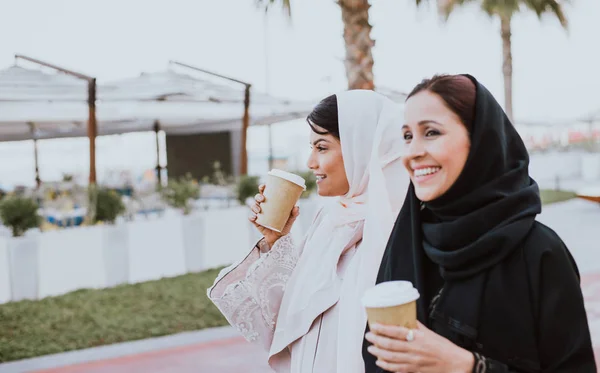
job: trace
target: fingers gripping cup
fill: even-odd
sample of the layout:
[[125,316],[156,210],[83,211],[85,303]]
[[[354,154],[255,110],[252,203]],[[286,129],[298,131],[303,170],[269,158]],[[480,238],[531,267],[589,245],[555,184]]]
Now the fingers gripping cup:
[[257,216],[256,223],[262,226],[278,232],[282,231],[291,214],[292,210],[302,194],[306,190],[305,181],[302,177],[297,175],[277,169],[273,169],[268,173],[264,193],[265,200],[260,205],[261,211]]
[[401,326],[411,329],[417,328],[416,302],[419,297],[419,293],[409,281],[392,281],[381,283],[367,290],[362,299],[363,306],[366,308],[369,326],[376,323],[388,325]]

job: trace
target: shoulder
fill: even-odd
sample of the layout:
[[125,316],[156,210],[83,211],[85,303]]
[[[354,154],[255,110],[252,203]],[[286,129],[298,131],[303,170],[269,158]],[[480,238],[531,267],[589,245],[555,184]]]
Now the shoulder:
[[530,271],[534,274],[540,274],[551,269],[561,272],[574,272],[579,278],[579,272],[574,259],[566,245],[557,233],[549,227],[535,220],[533,227],[523,243],[523,254]]
[[568,249],[558,234],[551,228],[537,221],[535,221],[531,230],[523,242],[523,245],[526,257],[530,259],[540,259],[547,255],[561,255]]

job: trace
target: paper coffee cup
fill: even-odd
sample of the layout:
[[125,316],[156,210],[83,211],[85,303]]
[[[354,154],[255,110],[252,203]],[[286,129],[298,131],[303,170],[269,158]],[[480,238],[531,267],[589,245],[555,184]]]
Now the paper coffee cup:
[[261,211],[257,216],[256,223],[262,226],[278,232],[282,231],[290,215],[292,210],[298,201],[302,193],[306,190],[305,181],[302,177],[291,173],[276,169],[273,169],[268,173],[264,193],[265,200],[260,205]]
[[411,329],[415,329],[417,325],[416,302],[419,297],[419,291],[413,287],[412,282],[404,281],[392,281],[381,283],[367,290],[362,299],[362,303],[366,310],[369,326],[376,323],[387,325],[402,326]]

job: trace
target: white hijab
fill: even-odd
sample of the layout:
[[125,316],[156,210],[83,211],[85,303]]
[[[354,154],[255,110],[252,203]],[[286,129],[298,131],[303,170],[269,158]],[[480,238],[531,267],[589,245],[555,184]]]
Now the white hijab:
[[[369,90],[350,90],[337,95],[340,138],[345,169],[350,187],[349,192],[337,202],[322,212],[323,218],[309,229],[303,253],[287,285],[278,318],[270,353],[270,364],[277,365],[278,355],[290,344],[307,333],[316,318],[339,301],[339,324],[337,340],[337,371],[347,373],[363,373],[362,344],[366,323],[366,314],[360,302],[360,298],[366,289],[375,284],[378,268],[390,233],[405,196],[408,185],[408,176],[401,162],[403,139],[401,129],[402,115],[400,106],[382,95]],[[361,242],[342,280],[338,275],[337,268],[340,256]]]

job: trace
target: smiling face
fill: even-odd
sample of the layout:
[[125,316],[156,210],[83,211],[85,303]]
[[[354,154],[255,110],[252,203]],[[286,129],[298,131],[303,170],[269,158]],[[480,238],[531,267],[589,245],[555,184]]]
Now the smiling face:
[[[311,153],[307,163],[308,168],[314,173],[317,178],[318,195],[322,196],[342,196],[348,193],[350,187],[345,170],[341,146],[339,139],[330,134],[321,134],[311,131],[310,139],[311,149]],[[320,133],[322,128],[315,126]]]
[[418,199],[425,202],[432,201],[441,196],[448,191],[458,178],[464,167],[469,153],[470,143],[469,133],[458,115],[449,109],[441,97],[425,89],[406,100],[405,113],[405,123],[403,127],[403,134],[405,141],[405,154],[403,162],[410,175]]

